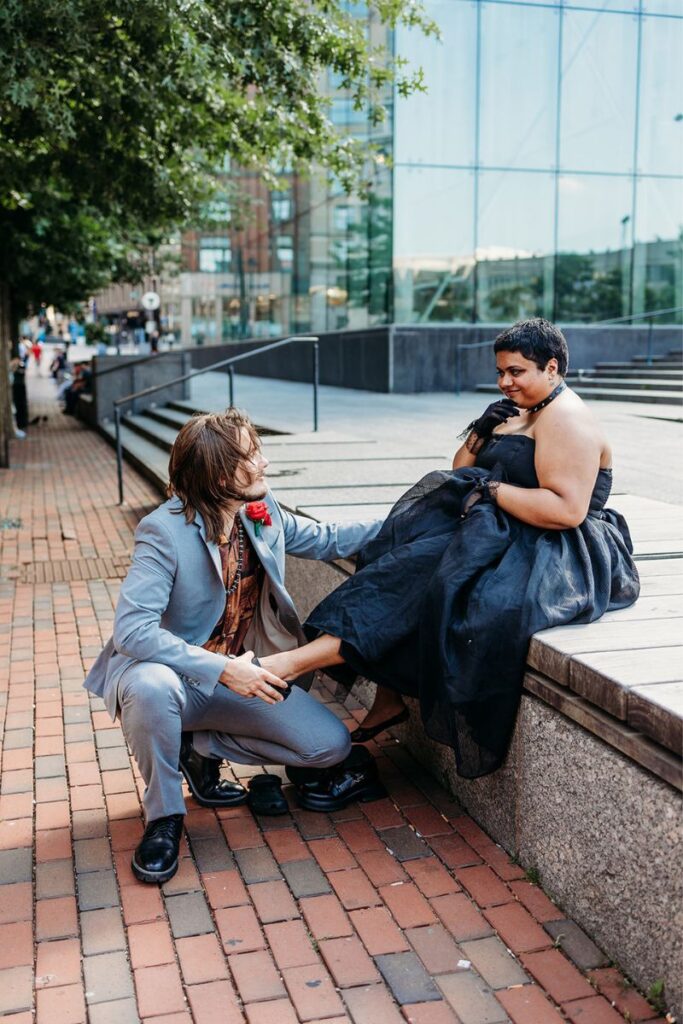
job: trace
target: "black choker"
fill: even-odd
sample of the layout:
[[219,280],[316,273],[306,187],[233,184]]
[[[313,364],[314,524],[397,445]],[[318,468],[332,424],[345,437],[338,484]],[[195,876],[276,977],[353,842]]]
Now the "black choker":
[[536,413],[544,408],[556,398],[560,394],[565,390],[567,386],[565,382],[561,381],[545,399],[527,410],[528,414]]

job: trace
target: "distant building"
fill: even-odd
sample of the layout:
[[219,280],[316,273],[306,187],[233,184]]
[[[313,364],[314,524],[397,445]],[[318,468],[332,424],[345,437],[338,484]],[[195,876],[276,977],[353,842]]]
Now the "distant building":
[[[246,336],[269,337],[302,330],[321,331],[393,323],[504,322],[523,316],[544,315],[563,322],[594,322],[683,304],[683,0],[425,0],[426,11],[441,27],[441,43],[401,28],[389,44],[425,71],[427,92],[389,102],[389,120],[379,128],[372,128],[329,77],[333,119],[343,129],[379,146],[388,160],[377,172],[370,200],[362,201],[315,179],[304,183],[289,176],[282,191],[269,195],[260,183],[246,183],[255,200],[251,221],[241,225],[218,205],[213,228],[185,235],[178,299],[183,341],[207,345]],[[352,5],[358,17],[367,17],[361,4]],[[657,320],[681,322],[680,313]],[[368,32],[377,36],[378,26],[368,21]]]

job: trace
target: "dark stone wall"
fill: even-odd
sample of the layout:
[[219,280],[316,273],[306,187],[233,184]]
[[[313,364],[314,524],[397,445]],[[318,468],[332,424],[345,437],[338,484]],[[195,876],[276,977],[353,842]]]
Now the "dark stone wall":
[[[93,357],[94,383],[93,393],[94,417],[97,423],[114,418],[114,401],[134,392],[158,385],[190,372],[192,368],[190,354],[186,351],[177,350],[152,357],[126,356]],[[189,398],[189,383],[185,382],[163,389],[151,395],[124,406],[123,412],[139,412],[153,404],[160,405],[172,400]]]
[[[418,327],[393,327],[393,391],[397,393],[412,393],[455,390],[459,386],[463,390],[474,389],[478,384],[495,382],[493,342],[503,326],[482,324],[470,326]],[[590,368],[600,361],[626,361],[647,351],[648,327],[598,326],[580,325],[563,328],[568,343],[571,369]],[[652,350],[656,356],[682,345],[683,330],[677,326],[654,327],[652,334]]]
[[[495,382],[493,342],[502,325],[392,325],[345,332],[330,332],[320,336],[320,379],[322,384],[381,392],[414,393],[474,389],[478,384]],[[633,356],[647,352],[648,327],[598,326],[581,325],[564,328],[570,351],[570,369],[591,368],[599,361],[629,361]],[[312,347],[310,343],[296,343],[236,365],[237,374],[309,382],[312,374]],[[193,368],[205,367],[229,356],[256,349],[265,344],[261,341],[207,347],[189,350]],[[654,327],[652,337],[654,355],[662,354],[682,344],[683,332],[679,326]]]
[[[320,336],[320,383],[329,385],[377,391],[388,391],[390,352],[388,326],[360,331],[332,332]],[[312,380],[313,345],[308,342],[294,342],[289,345],[235,365],[235,373],[244,375],[307,382]],[[253,341],[190,349],[193,369],[203,368],[227,358],[260,348],[268,342]]]

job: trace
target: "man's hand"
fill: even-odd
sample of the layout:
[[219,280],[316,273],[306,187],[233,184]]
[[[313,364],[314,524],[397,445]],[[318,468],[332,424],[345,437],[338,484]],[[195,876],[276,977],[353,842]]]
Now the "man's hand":
[[277,703],[284,699],[275,687],[285,690],[289,689],[287,683],[263,667],[253,664],[254,651],[247,651],[242,655],[227,662],[223,672],[218,681],[242,697],[257,697],[269,704]]

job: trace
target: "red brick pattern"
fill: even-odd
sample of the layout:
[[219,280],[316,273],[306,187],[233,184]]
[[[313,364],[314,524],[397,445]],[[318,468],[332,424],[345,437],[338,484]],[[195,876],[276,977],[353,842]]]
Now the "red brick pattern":
[[[0,781],[0,1016],[16,1024],[92,1024],[141,1020],[164,1024],[402,1024],[457,1024],[465,1011],[472,1024],[491,1019],[522,1024],[654,1022],[657,1014],[614,968],[581,973],[553,943],[542,925],[564,916],[516,864],[417,767],[411,771],[408,755],[386,736],[371,746],[390,797],[331,815],[295,811],[289,818],[255,821],[246,807],[217,813],[199,808],[189,799],[180,871],[162,890],[137,883],[130,872],[130,854],[142,835],[141,780],[118,727],[82,688],[83,677],[110,634],[118,586],[129,556],[135,523],[159,498],[138,475],[126,467],[127,506],[117,507],[114,453],[99,437],[54,410],[46,380],[28,380],[35,407],[51,417],[12,445],[13,469],[0,472],[0,724],[4,731]],[[297,899],[294,883],[315,875],[327,885]],[[331,704],[336,697],[322,687],[317,696]],[[234,766],[239,778],[259,770]],[[346,720],[353,727],[358,705]]]

